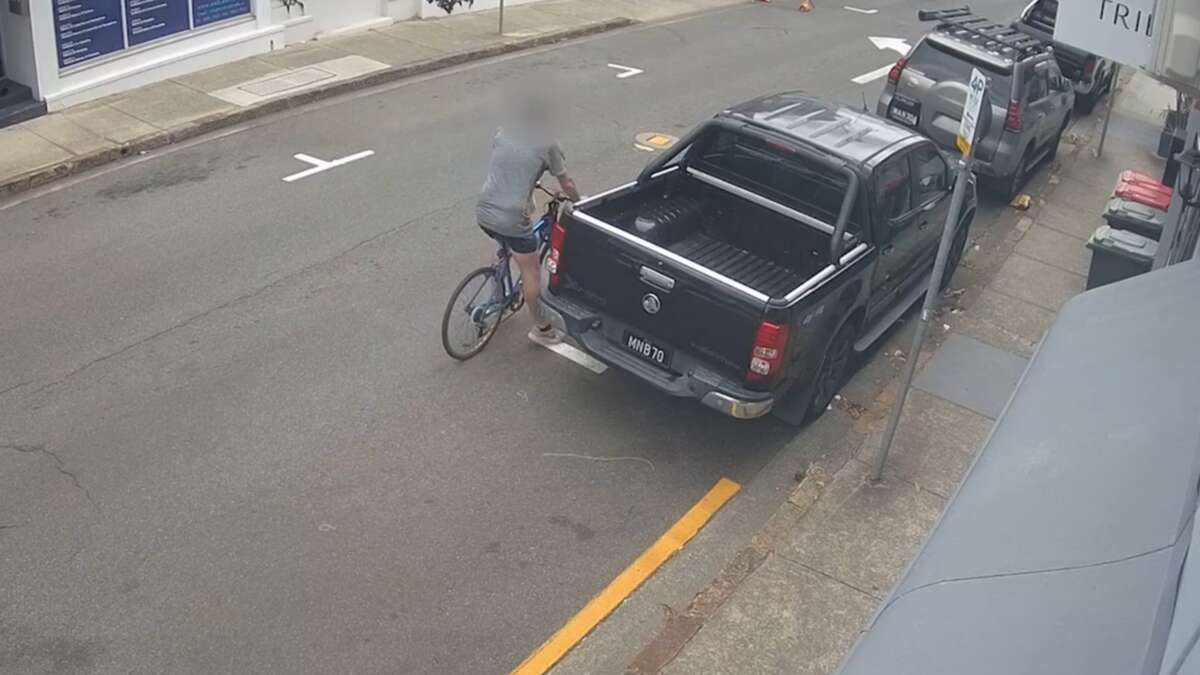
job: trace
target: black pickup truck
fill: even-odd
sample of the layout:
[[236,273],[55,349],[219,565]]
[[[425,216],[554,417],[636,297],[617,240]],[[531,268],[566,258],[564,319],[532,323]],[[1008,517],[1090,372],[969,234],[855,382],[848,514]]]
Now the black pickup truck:
[[[953,171],[933,142],[908,128],[797,92],[762,97],[720,113],[646,168],[636,181],[591,198],[566,211],[552,231],[546,304],[560,316],[568,333],[596,358],[633,374],[670,395],[694,398],[733,417],[752,418],[771,412],[789,423],[801,424],[822,414],[848,375],[855,350],[865,350],[919,298],[927,285],[941,231],[948,214]],[[976,203],[972,184],[945,281],[960,260]]]

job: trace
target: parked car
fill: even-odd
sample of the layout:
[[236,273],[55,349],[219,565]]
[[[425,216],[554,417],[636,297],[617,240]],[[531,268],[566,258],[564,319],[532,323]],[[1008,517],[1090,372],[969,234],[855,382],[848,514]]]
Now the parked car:
[[1056,156],[1061,138],[1069,122],[1075,95],[1069,82],[1062,75],[1050,46],[1013,28],[971,14],[968,8],[947,10],[918,12],[921,21],[936,21],[938,25],[892,68],[877,107],[878,114],[920,130],[945,149],[954,151],[972,69],[977,69],[989,79],[990,127],[978,143],[975,158],[975,172],[992,181],[1003,196],[1015,197],[1039,161]]
[[[669,394],[695,399],[736,418],[756,418],[769,412],[797,425],[822,414],[848,375],[854,351],[863,351],[923,295],[949,208],[953,171],[937,147],[920,133],[871,115],[796,92],[759,98],[729,109],[697,128],[632,182],[569,208],[553,228],[546,304],[560,315],[569,334],[593,356]],[[948,281],[962,254],[976,206],[973,178],[944,280]]]
[[1090,114],[1099,100],[1110,91],[1113,85],[1115,66],[1113,62],[1068,45],[1053,41],[1059,0],[1033,0],[1023,11],[1018,22],[1014,26],[1023,32],[1042,40],[1053,44],[1055,57],[1063,75],[1072,81],[1075,94],[1075,108],[1084,115]]

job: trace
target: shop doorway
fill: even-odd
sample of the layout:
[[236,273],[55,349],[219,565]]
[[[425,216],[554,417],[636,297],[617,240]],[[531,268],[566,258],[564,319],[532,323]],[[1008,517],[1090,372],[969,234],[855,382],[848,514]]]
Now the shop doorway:
[[3,38],[4,30],[4,13],[0,10],[0,128],[40,116],[46,112],[45,104],[33,100],[30,88],[9,79],[5,71]]

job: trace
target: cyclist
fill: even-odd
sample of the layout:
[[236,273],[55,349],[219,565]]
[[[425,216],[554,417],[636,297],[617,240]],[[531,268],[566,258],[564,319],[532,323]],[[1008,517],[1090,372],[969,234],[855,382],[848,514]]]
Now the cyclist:
[[533,192],[542,175],[547,171],[556,177],[563,193],[574,202],[580,199],[574,182],[566,172],[564,153],[550,131],[553,120],[552,107],[548,101],[527,98],[518,110],[515,121],[502,127],[495,135],[489,169],[477,206],[478,224],[488,235],[509,247],[520,270],[523,281],[523,294],[534,324],[528,337],[544,346],[561,342],[562,336],[544,316],[539,300],[541,285],[538,252],[539,243],[533,232],[531,220],[534,214]]

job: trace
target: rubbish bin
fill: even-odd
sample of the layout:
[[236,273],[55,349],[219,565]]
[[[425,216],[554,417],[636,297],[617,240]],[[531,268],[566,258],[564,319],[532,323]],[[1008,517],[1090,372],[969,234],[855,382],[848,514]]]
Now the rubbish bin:
[[1130,231],[1156,241],[1160,239],[1166,218],[1167,212],[1144,204],[1120,198],[1113,198],[1108,202],[1103,216],[1106,222],[1115,229]]
[[1086,245],[1093,253],[1087,281],[1087,289],[1091,289],[1139,275],[1150,271],[1158,246],[1158,242],[1138,234],[1104,225],[1098,228]]

